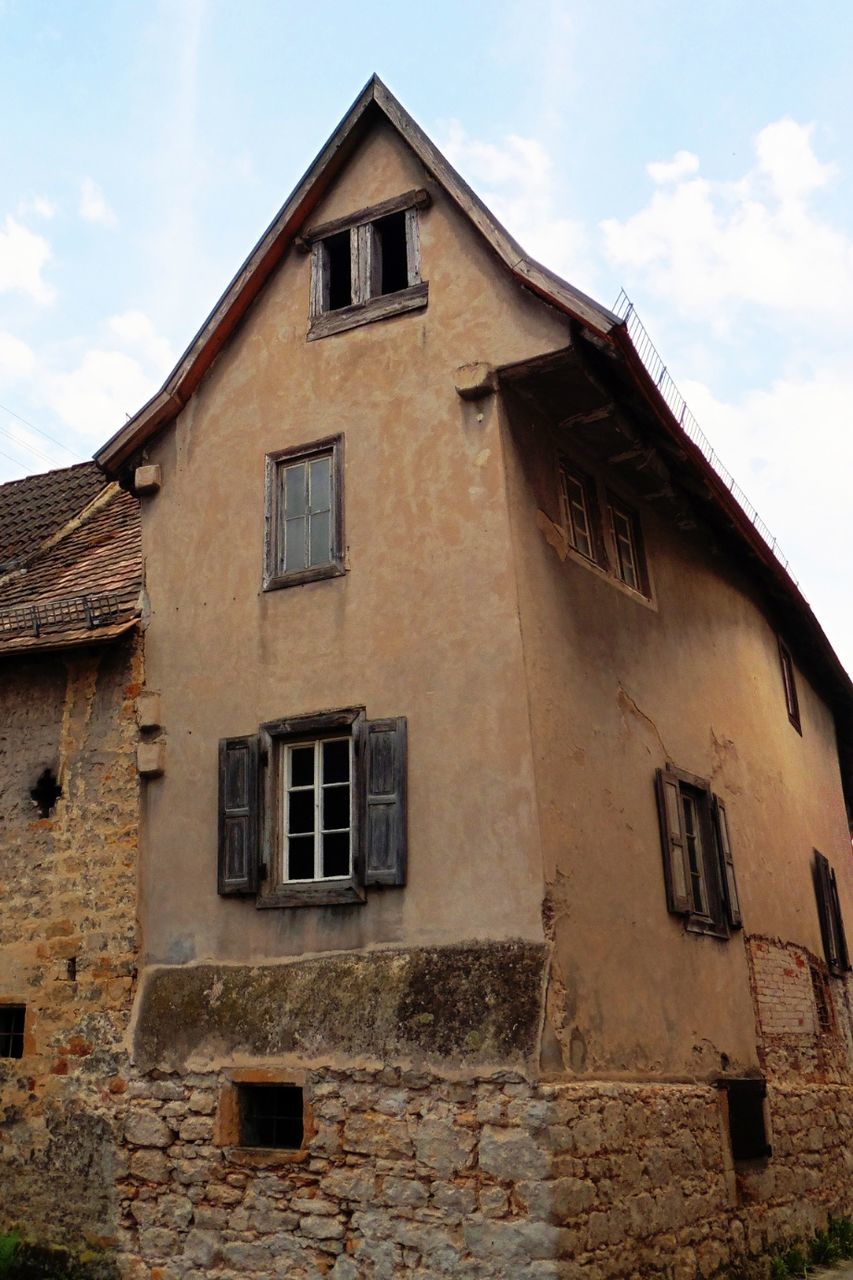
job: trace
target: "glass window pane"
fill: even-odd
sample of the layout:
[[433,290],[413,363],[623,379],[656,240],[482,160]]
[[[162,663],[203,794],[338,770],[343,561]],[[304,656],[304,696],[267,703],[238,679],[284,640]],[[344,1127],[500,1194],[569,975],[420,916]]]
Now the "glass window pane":
[[284,503],[285,513],[288,518],[304,514],[306,510],[306,463],[300,463],[286,467],[284,473]]
[[350,743],[348,739],[339,739],[325,742],[323,746],[323,780],[326,783],[349,781]]
[[330,509],[330,491],[331,457],[327,456],[318,459],[310,463],[310,497],[309,510],[313,513]]
[[298,837],[290,837],[288,841],[288,880],[314,880],[314,836],[300,836]]
[[314,744],[307,746],[291,748],[290,755],[291,768],[290,781],[290,786],[312,786],[314,779]]
[[310,566],[328,564],[331,559],[331,534],[330,511],[310,516]]
[[314,788],[301,791],[293,791],[289,792],[288,817],[288,832],[293,833],[314,832],[315,819]]
[[349,833],[326,834],[323,838],[323,866],[322,873],[324,877],[345,876],[350,875],[350,856]]
[[350,826],[350,790],[348,785],[337,785],[323,788],[322,825],[324,830],[345,829]]
[[288,519],[285,523],[285,546],[284,567],[287,572],[306,568],[306,518],[301,517],[294,519]]

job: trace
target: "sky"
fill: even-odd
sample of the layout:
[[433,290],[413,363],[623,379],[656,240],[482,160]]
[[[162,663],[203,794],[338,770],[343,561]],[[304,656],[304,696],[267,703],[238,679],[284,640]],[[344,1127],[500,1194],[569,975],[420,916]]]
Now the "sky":
[[853,360],[853,76],[853,7],[847,1],[715,0],[714,5],[637,0],[435,0],[421,9],[371,1],[317,7],[277,0],[0,0],[0,481],[88,457],[156,390],[268,223],[371,74],[376,71],[530,253],[608,306],[624,287],[706,436],[766,522],[848,671],[853,671]]

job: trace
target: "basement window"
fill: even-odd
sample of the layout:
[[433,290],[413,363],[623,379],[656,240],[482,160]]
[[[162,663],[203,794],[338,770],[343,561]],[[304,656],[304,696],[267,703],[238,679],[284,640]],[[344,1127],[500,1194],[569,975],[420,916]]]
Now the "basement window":
[[62,797],[62,789],[53,771],[46,767],[39,777],[35,786],[31,789],[30,794],[32,800],[42,818],[50,818],[58,799]]
[[773,1153],[768,1139],[766,1109],[766,1082],[762,1079],[740,1079],[720,1082],[727,1095],[728,1123],[732,1154],[734,1161],[748,1161],[767,1158]]
[[430,198],[426,190],[416,190],[361,211],[349,217],[318,225],[306,232],[299,243],[311,251],[311,314],[308,337],[317,338],[427,305],[428,287],[421,277],[418,211],[429,204]]
[[26,1007],[22,1005],[0,1005],[0,1058],[10,1058],[19,1059],[23,1057],[25,1015]]
[[244,1147],[298,1150],[302,1147],[304,1136],[304,1107],[303,1088],[288,1084],[238,1084],[237,1089],[239,1117],[239,1144]]

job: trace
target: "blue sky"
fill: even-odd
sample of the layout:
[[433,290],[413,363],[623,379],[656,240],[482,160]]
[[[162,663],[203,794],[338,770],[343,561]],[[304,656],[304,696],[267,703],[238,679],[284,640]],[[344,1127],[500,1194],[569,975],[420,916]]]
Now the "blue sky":
[[0,0],[0,406],[0,480],[88,456],[155,388],[371,72],[379,74],[531,253],[609,305],[624,285],[704,430],[773,531],[848,669],[853,669],[852,409],[853,261],[852,8],[844,2],[684,4],[663,0],[538,0],[396,6],[372,2],[310,6],[285,2]]

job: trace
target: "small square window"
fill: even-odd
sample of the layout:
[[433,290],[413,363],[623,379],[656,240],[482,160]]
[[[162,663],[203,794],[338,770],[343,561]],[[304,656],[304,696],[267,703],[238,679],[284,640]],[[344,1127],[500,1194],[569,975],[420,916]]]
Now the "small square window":
[[266,524],[264,590],[298,584],[343,574],[343,436],[337,436],[308,446],[285,450],[266,456]]
[[24,1045],[25,1005],[0,1005],[0,1058],[13,1058],[18,1059],[23,1057]]
[[744,1161],[767,1158],[773,1153],[768,1138],[765,1109],[766,1083],[761,1079],[724,1080],[721,1086],[727,1094],[729,1133],[733,1160]]
[[788,719],[793,726],[802,736],[802,731],[798,697],[794,667],[791,653],[784,641],[779,637],[779,646],[780,662]]
[[252,1148],[267,1148],[293,1151],[302,1148],[305,1133],[303,1089],[299,1086],[286,1084],[237,1084],[239,1128],[239,1145]]

